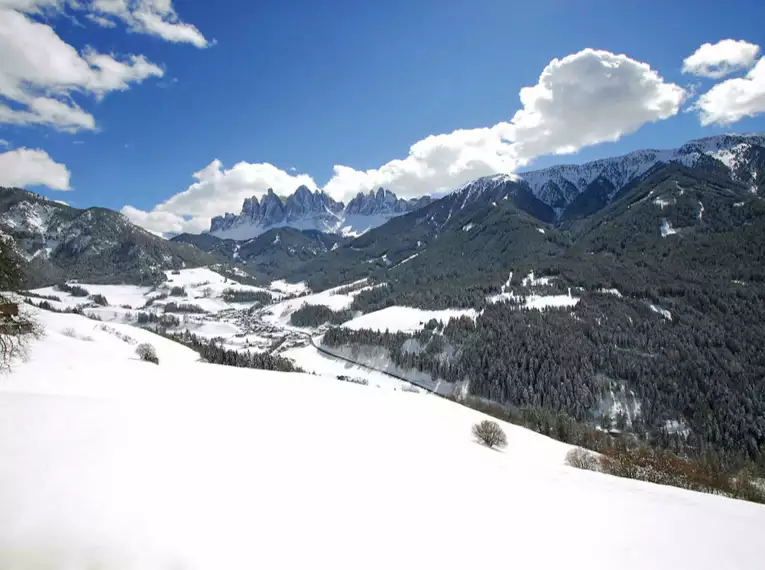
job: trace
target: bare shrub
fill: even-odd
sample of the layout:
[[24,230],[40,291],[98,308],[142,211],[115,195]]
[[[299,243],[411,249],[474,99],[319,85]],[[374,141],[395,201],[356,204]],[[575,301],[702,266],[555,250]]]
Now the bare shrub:
[[100,306],[108,306],[108,301],[104,295],[102,294],[91,294],[90,297],[91,301],[96,304]]
[[[19,300],[0,294],[0,372],[9,371],[16,360],[26,358],[28,341],[32,338],[39,338],[42,334],[42,327],[28,314],[19,310]],[[22,263],[21,258],[16,251],[13,239],[0,232],[0,291],[14,291],[19,289],[23,278]]]
[[133,345],[137,344],[137,341],[128,335],[121,332],[106,324],[100,324],[102,325],[97,325],[99,329],[118,338],[124,342],[128,344]]
[[598,471],[599,469],[600,462],[598,458],[595,454],[580,447],[577,447],[570,450],[567,454],[565,459],[565,463],[570,466],[580,469]]
[[143,343],[138,345],[136,349],[136,353],[141,360],[158,364],[159,360],[157,355],[156,350],[151,344],[147,343]]
[[[42,338],[43,334],[43,327],[29,315],[20,314],[10,317],[0,316],[0,373],[9,372],[16,361],[25,361],[28,355],[27,351],[30,340]],[[0,298],[0,304],[4,300]]]
[[483,420],[473,426],[472,431],[474,436],[481,442],[489,448],[504,447],[507,445],[507,439],[505,434],[497,422],[489,420]]

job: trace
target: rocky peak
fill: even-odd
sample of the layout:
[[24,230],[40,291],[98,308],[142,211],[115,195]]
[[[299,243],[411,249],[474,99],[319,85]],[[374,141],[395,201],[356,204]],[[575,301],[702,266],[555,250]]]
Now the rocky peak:
[[211,222],[210,232],[221,237],[231,237],[235,239],[247,239],[256,236],[273,226],[291,226],[303,229],[315,229],[330,233],[341,231],[354,233],[353,224],[345,224],[346,216],[367,216],[376,218],[363,223],[364,229],[383,223],[390,217],[408,212],[423,206],[430,202],[429,197],[410,200],[399,199],[392,191],[382,188],[371,190],[366,194],[360,192],[347,206],[334,200],[321,190],[313,191],[304,185],[297,188],[293,194],[282,200],[270,188],[260,201],[254,196],[245,200],[240,215],[227,214],[213,218]]
[[261,218],[272,224],[284,221],[286,214],[284,206],[281,200],[274,192],[272,188],[269,188],[266,194],[261,201]]
[[241,216],[250,219],[257,219],[260,211],[260,204],[256,196],[252,196],[251,198],[247,198],[244,200],[241,212]]

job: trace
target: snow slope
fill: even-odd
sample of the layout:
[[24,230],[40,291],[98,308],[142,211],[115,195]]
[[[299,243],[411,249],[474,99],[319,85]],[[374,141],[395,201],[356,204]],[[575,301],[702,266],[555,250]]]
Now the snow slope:
[[452,318],[457,318],[461,316],[465,316],[475,319],[478,313],[473,309],[424,310],[417,308],[398,306],[393,306],[359,316],[347,322],[342,325],[354,330],[367,329],[383,332],[387,330],[391,332],[416,332],[423,329],[426,323],[432,319],[440,320],[445,324]]
[[363,279],[351,283],[319,292],[285,300],[267,307],[260,314],[261,318],[266,322],[283,326],[287,325],[293,312],[305,305],[323,305],[334,311],[341,311],[349,308],[353,301],[354,297],[371,286],[346,293],[338,292],[344,288],[364,283],[367,279]]
[[[110,305],[117,307],[128,305],[134,308],[141,308],[146,302],[150,287],[131,285],[98,285],[88,284],[83,287],[92,295],[100,294],[105,296]],[[45,287],[32,291],[39,294],[59,297],[64,306],[69,307],[75,307],[90,301],[86,298],[73,296],[68,293],[58,290],[54,287]]]
[[[159,302],[159,306],[171,301],[200,305],[205,310],[211,312],[232,308],[241,308],[241,303],[227,303],[220,298],[224,291],[228,289],[240,291],[267,291],[279,299],[290,284],[285,284],[282,289],[271,290],[267,288],[240,284],[206,267],[184,269],[174,272],[169,270],[165,272],[167,279],[158,290],[149,287],[132,285],[102,285],[83,283],[75,283],[88,291],[90,295],[101,294],[105,296],[111,308],[118,309],[125,305],[135,310],[143,307],[149,299],[169,290],[173,287],[183,287],[186,291],[185,297],[171,297]],[[76,297],[52,287],[45,287],[31,291],[38,294],[55,296],[61,299],[61,303],[51,301],[55,308],[75,307],[91,303],[87,297]]]
[[0,568],[11,570],[229,570],[317,568],[557,568],[593,570],[762,568],[765,506],[576,470],[562,465],[567,446],[521,428],[504,424],[510,443],[505,451],[491,451],[473,441],[469,428],[483,415],[431,395],[382,390],[304,375],[258,371],[196,363],[182,346],[175,350],[155,336],[161,365],[136,361],[127,348],[96,331],[91,342],[60,335],[61,327],[90,335],[95,323],[77,315],[43,315],[49,336],[32,347],[31,360],[0,380]]
[[387,374],[368,369],[369,368],[331,357],[321,352],[311,345],[292,348],[281,353],[280,356],[293,359],[304,371],[335,379],[339,376],[347,376],[351,378],[367,379],[369,386],[375,387],[401,389],[405,387],[411,387],[410,383],[395,378]]

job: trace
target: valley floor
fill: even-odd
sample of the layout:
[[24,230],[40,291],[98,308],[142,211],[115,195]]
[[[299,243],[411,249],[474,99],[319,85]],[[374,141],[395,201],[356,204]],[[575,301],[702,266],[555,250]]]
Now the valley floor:
[[[568,446],[514,425],[503,424],[510,445],[503,451],[491,451],[472,440],[471,427],[483,414],[428,394],[377,389],[305,374],[289,374],[198,363],[195,352],[143,330],[117,323],[99,323],[77,315],[38,312],[47,336],[32,343],[30,359],[0,380],[0,568],[16,570],[63,570],[93,568],[116,570],[225,570],[263,568],[517,568],[647,569],[760,569],[765,555],[761,534],[765,524],[765,506],[573,469],[563,465]],[[149,341],[157,348],[160,365],[141,362],[134,355],[136,343]]]

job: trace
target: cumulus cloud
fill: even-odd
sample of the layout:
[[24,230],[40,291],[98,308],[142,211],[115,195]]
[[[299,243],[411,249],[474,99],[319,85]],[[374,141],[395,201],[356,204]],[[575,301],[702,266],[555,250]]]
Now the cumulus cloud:
[[131,55],[121,60],[88,48],[81,53],[61,39],[49,25],[37,22],[18,11],[0,9],[0,97],[15,104],[14,107],[0,101],[0,122],[16,124],[41,124],[65,131],[93,130],[96,126],[94,117],[76,104],[71,97],[74,92],[85,93],[100,97],[111,91],[127,90],[132,83],[139,83],[150,77],[162,77],[163,70],[142,56]]
[[699,98],[692,108],[699,111],[701,124],[705,126],[713,124],[727,125],[735,122],[745,117],[751,117],[765,112],[765,58],[761,58],[745,77],[728,79],[717,84]]
[[543,71],[536,86],[521,89],[520,96],[523,108],[516,112],[512,120],[516,149],[522,160],[529,160],[539,155],[573,153],[586,146],[616,140],[639,129],[644,124],[669,118],[677,114],[687,95],[684,89],[675,84],[666,82],[647,64],[605,51],[586,49],[570,56],[551,61]]
[[[499,173],[511,173],[540,155],[572,153],[585,146],[618,139],[637,130],[644,124],[676,115],[688,94],[680,86],[665,82],[648,64],[605,51],[586,49],[561,59],[554,59],[543,70],[536,85],[523,88],[520,93],[522,106],[509,121],[483,128],[456,130],[450,133],[429,136],[412,145],[406,157],[390,161],[375,169],[361,171],[345,165],[335,165],[333,175],[323,189],[336,199],[346,200],[357,192],[386,187],[405,197],[441,193],[481,176]],[[221,171],[220,163],[216,161],[196,175],[199,182],[155,208],[152,212],[172,213],[182,218],[173,220],[174,226],[201,228],[212,215],[239,211],[244,197],[261,192],[272,185],[277,192],[292,192],[300,183],[289,174],[271,165],[240,163],[229,171]],[[151,219],[152,228],[158,230],[166,218]],[[134,221],[140,222],[139,213],[130,212]],[[182,217],[191,215],[191,222]],[[279,183],[274,183],[277,171]]]
[[337,199],[346,199],[357,192],[371,190],[381,186],[392,189],[400,195],[407,197],[421,195],[447,189],[476,178],[498,172],[511,172],[519,165],[514,148],[508,137],[512,127],[506,123],[501,123],[493,127],[459,130],[446,134],[432,135],[412,145],[406,158],[391,161],[376,169],[359,171],[347,166],[339,165],[334,166],[334,174],[324,188],[327,193]]
[[304,185],[313,190],[317,188],[313,179],[305,174],[290,174],[268,163],[254,164],[239,162],[226,171],[220,161],[216,159],[203,169],[192,175],[197,180],[185,190],[179,193],[147,212],[128,205],[120,211],[135,223],[151,231],[162,233],[199,232],[209,229],[210,218],[224,212],[239,212],[244,199],[254,195],[261,196],[271,187],[277,194],[290,194],[300,185]]
[[407,158],[392,161],[377,169],[361,171],[345,166],[334,166],[334,175],[324,188],[334,197],[342,198],[358,191],[384,186],[406,196],[440,192],[481,176],[496,173],[509,173],[540,155],[573,153],[585,146],[618,139],[637,130],[644,124],[676,115],[687,94],[681,87],[665,81],[647,64],[605,51],[586,49],[561,59],[554,59],[543,70],[536,85],[520,89],[521,107],[509,122],[503,122],[488,128],[458,130],[448,134],[430,136],[412,145]]
[[177,234],[185,232],[194,233],[200,233],[209,229],[209,219],[205,220],[200,218],[186,220],[184,217],[171,213],[154,210],[150,212],[141,210],[127,204],[121,209],[121,213],[127,217],[135,224],[153,233],[161,235],[166,234]]
[[8,152],[0,153],[0,186],[15,187],[24,187],[30,185],[42,185],[55,190],[70,190],[69,184],[70,174],[67,168],[62,164],[54,162],[45,151],[38,149],[19,148]]
[[718,79],[737,71],[751,68],[755,63],[760,50],[760,46],[741,40],[724,39],[715,44],[705,43],[683,61],[683,72],[704,77]]

